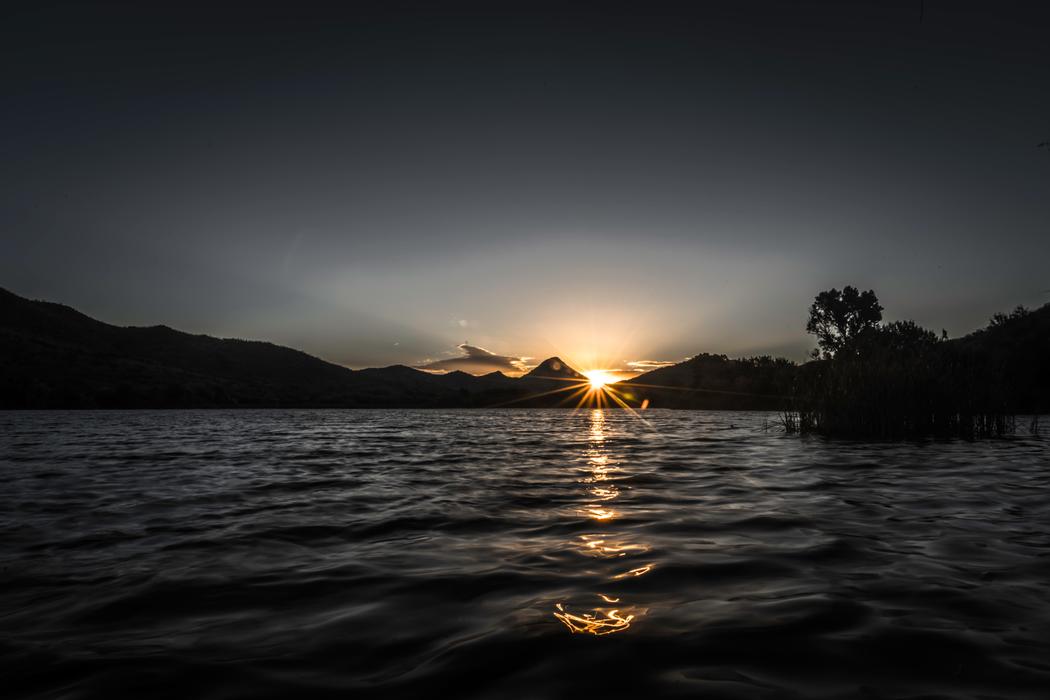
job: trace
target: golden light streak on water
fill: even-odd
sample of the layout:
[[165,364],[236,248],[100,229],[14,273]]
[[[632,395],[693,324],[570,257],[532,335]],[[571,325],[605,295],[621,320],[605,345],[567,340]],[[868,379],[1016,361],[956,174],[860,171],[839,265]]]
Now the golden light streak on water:
[[629,553],[641,553],[649,551],[649,546],[644,544],[636,544],[603,536],[587,535],[581,535],[582,546],[580,550],[591,556],[610,558],[625,556]]
[[[612,522],[621,515],[620,511],[603,505],[614,501],[624,495],[620,487],[609,481],[610,470],[623,471],[609,455],[606,432],[606,416],[601,406],[605,403],[615,404],[628,408],[609,386],[597,386],[585,394],[581,402],[588,401],[595,407],[590,412],[588,447],[584,454],[587,476],[581,483],[591,484],[587,493],[600,503],[586,503],[576,511],[580,515],[604,523]],[[578,614],[567,611],[564,603],[557,603],[553,615],[572,632],[600,636],[626,631],[638,615],[645,614],[645,610],[620,604],[621,598],[597,593],[603,603],[618,604],[616,608],[595,607],[588,612]],[[613,533],[580,535],[574,544],[583,554],[603,559],[616,559],[649,551],[649,545],[635,543]],[[651,570],[653,564],[647,564],[610,577],[614,580],[638,577]]]
[[640,576],[646,574],[652,569],[652,565],[645,565],[620,574],[616,575],[612,578],[616,580]]
[[578,512],[596,520],[603,521],[609,521],[615,519],[619,514],[616,510],[604,508],[597,506],[590,506],[579,510]]
[[600,636],[624,631],[630,627],[631,621],[635,618],[635,614],[629,614],[625,617],[620,614],[620,609],[603,610],[597,607],[594,612],[577,615],[567,612],[561,603],[556,604],[558,611],[553,614],[570,629],[572,633],[587,633]]

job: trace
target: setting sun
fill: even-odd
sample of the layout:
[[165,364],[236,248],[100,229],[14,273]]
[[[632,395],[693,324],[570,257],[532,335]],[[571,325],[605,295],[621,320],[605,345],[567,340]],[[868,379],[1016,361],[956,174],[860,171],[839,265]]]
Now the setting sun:
[[596,369],[583,372],[583,373],[587,378],[592,389],[599,389],[608,384],[615,382],[617,379],[605,370]]

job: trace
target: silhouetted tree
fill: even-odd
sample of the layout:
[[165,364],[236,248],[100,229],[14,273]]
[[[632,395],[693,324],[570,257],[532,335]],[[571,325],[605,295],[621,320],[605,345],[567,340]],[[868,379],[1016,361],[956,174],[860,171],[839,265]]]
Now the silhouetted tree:
[[1030,310],[1023,306],[1019,305],[1008,315],[1000,312],[993,315],[989,324],[989,328],[993,328],[1002,326],[1012,321],[1023,318],[1030,314]]
[[819,293],[810,308],[806,331],[815,335],[825,358],[832,357],[866,330],[874,328],[881,322],[883,309],[872,289],[861,293],[855,287],[846,286],[841,292],[835,288]]
[[937,345],[940,341],[935,333],[918,325],[914,321],[906,320],[904,321],[895,321],[879,327],[872,329],[873,342],[881,349],[897,352],[913,352]]

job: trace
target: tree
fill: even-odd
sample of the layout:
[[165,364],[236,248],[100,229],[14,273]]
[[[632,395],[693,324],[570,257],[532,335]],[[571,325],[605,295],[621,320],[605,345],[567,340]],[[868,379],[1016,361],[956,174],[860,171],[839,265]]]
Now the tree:
[[989,324],[989,328],[993,328],[1002,326],[1015,320],[1023,318],[1029,315],[1032,312],[1024,306],[1019,305],[1008,315],[1000,312],[993,315]]
[[859,336],[863,331],[877,327],[881,321],[883,308],[879,303],[873,289],[861,293],[853,286],[846,286],[841,292],[834,288],[817,295],[809,310],[809,318],[806,328],[807,332],[814,334],[825,358],[832,357]]
[[918,353],[924,350],[932,348],[940,342],[935,333],[922,327],[910,320],[891,322],[882,326],[873,328],[862,333],[858,339],[863,347],[894,353]]

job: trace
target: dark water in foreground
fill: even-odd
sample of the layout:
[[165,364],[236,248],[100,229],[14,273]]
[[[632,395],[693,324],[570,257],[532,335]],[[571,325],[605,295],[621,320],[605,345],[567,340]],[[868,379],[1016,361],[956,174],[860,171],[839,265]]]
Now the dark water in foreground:
[[650,411],[643,423],[623,411],[339,411],[0,413],[0,663],[4,697],[480,697],[511,698],[629,696],[738,697],[1050,697],[1050,450],[1044,437],[980,443],[883,444],[831,443],[763,431],[764,414]]

